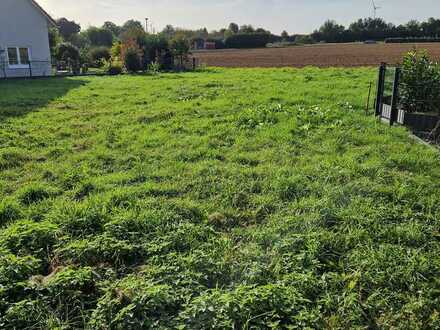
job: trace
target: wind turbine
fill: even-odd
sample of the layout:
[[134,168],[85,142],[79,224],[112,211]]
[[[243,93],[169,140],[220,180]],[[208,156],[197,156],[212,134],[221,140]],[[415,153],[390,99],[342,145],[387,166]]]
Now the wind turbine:
[[374,0],[370,0],[372,1],[374,16],[373,18],[376,19],[377,15],[377,10],[382,8],[378,6],[377,6]]

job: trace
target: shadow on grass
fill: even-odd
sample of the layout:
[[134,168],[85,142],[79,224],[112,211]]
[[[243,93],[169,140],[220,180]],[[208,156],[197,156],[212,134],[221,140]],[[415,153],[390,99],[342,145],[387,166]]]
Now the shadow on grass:
[[88,81],[80,79],[58,78],[40,78],[42,79],[12,80],[4,80],[0,81],[0,123],[12,117],[20,117],[45,106],[52,101],[65,95],[71,90],[86,85]]

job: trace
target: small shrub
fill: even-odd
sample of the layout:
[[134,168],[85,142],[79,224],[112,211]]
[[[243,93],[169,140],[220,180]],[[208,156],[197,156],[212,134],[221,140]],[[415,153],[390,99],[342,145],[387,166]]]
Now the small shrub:
[[112,75],[118,75],[122,73],[123,71],[123,63],[118,59],[113,59],[108,61],[104,60],[103,63],[103,69],[107,74]]
[[137,40],[129,39],[122,45],[121,52],[121,56],[123,60],[125,68],[128,72],[136,72],[142,69],[141,60],[141,56],[142,52],[136,41]]
[[56,53],[56,59],[62,61],[66,61],[70,60],[76,62],[80,60],[80,53],[77,47],[76,47],[70,43],[66,42],[57,46]]
[[425,51],[417,51],[415,50],[408,53],[404,58],[402,66],[402,75],[400,95],[400,102],[403,108],[409,112],[425,112],[440,111],[440,68],[438,64],[431,61],[428,55]]
[[109,48],[105,47],[97,47],[91,49],[89,54],[91,62],[95,67],[99,67],[103,62],[105,59],[106,61],[110,60],[111,56]]
[[153,74],[158,74],[160,71],[161,67],[160,63],[159,63],[156,61],[152,63],[148,66],[148,71]]

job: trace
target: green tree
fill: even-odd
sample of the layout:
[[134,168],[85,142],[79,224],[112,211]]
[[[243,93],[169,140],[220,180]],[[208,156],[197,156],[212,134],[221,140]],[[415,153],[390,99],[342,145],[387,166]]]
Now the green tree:
[[87,36],[90,41],[91,46],[100,46],[111,47],[113,43],[114,36],[112,32],[111,31],[107,29],[94,27],[90,27],[86,32]]
[[56,21],[59,31],[60,35],[62,36],[64,40],[69,41],[72,36],[79,33],[81,30],[81,26],[73,21],[69,21],[69,20],[65,18],[61,18]]
[[56,48],[62,41],[62,38],[60,34],[59,33],[58,29],[54,28],[50,28],[52,29],[49,29],[49,43],[52,56],[53,55],[54,55]]
[[251,25],[242,25],[239,30],[239,33],[245,34],[254,33],[255,31],[254,27]]
[[179,63],[182,68],[185,60],[186,60],[190,50],[190,44],[189,40],[182,35],[177,35],[171,40],[170,44],[170,48],[174,56],[175,56],[179,59]]
[[234,23],[230,23],[228,29],[230,31],[233,33],[238,33],[240,29],[238,24]]
[[281,34],[281,36],[283,40],[283,41],[287,41],[289,38],[289,36],[288,32],[284,30]]
[[107,30],[111,31],[114,37],[117,38],[118,38],[122,31],[122,28],[116,24],[112,22],[108,21],[107,21],[103,24],[102,28]]
[[140,30],[144,31],[144,27],[142,23],[140,21],[134,20],[129,20],[123,24],[122,29],[122,33],[132,30]]
[[163,29],[161,33],[167,38],[170,39],[175,35],[176,31],[176,29],[171,25],[166,25],[164,29]]

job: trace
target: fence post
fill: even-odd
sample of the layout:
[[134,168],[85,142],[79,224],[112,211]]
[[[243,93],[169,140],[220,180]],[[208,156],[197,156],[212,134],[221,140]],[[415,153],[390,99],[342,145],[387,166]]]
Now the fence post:
[[31,61],[30,60],[28,64],[29,66],[29,70],[30,78],[34,77],[33,76],[32,69]]
[[376,116],[380,116],[382,112],[382,103],[384,88],[384,84],[386,68],[386,63],[381,63],[379,70],[379,74],[377,86],[377,93],[375,105],[375,114]]
[[399,90],[398,89],[400,78],[400,68],[396,67],[395,71],[395,75],[393,85],[393,93],[391,103],[391,111],[390,126],[391,126],[397,121],[398,115],[398,106],[397,108],[398,94]]
[[193,62],[193,69],[195,72],[196,68],[196,58],[194,57],[192,58]]

